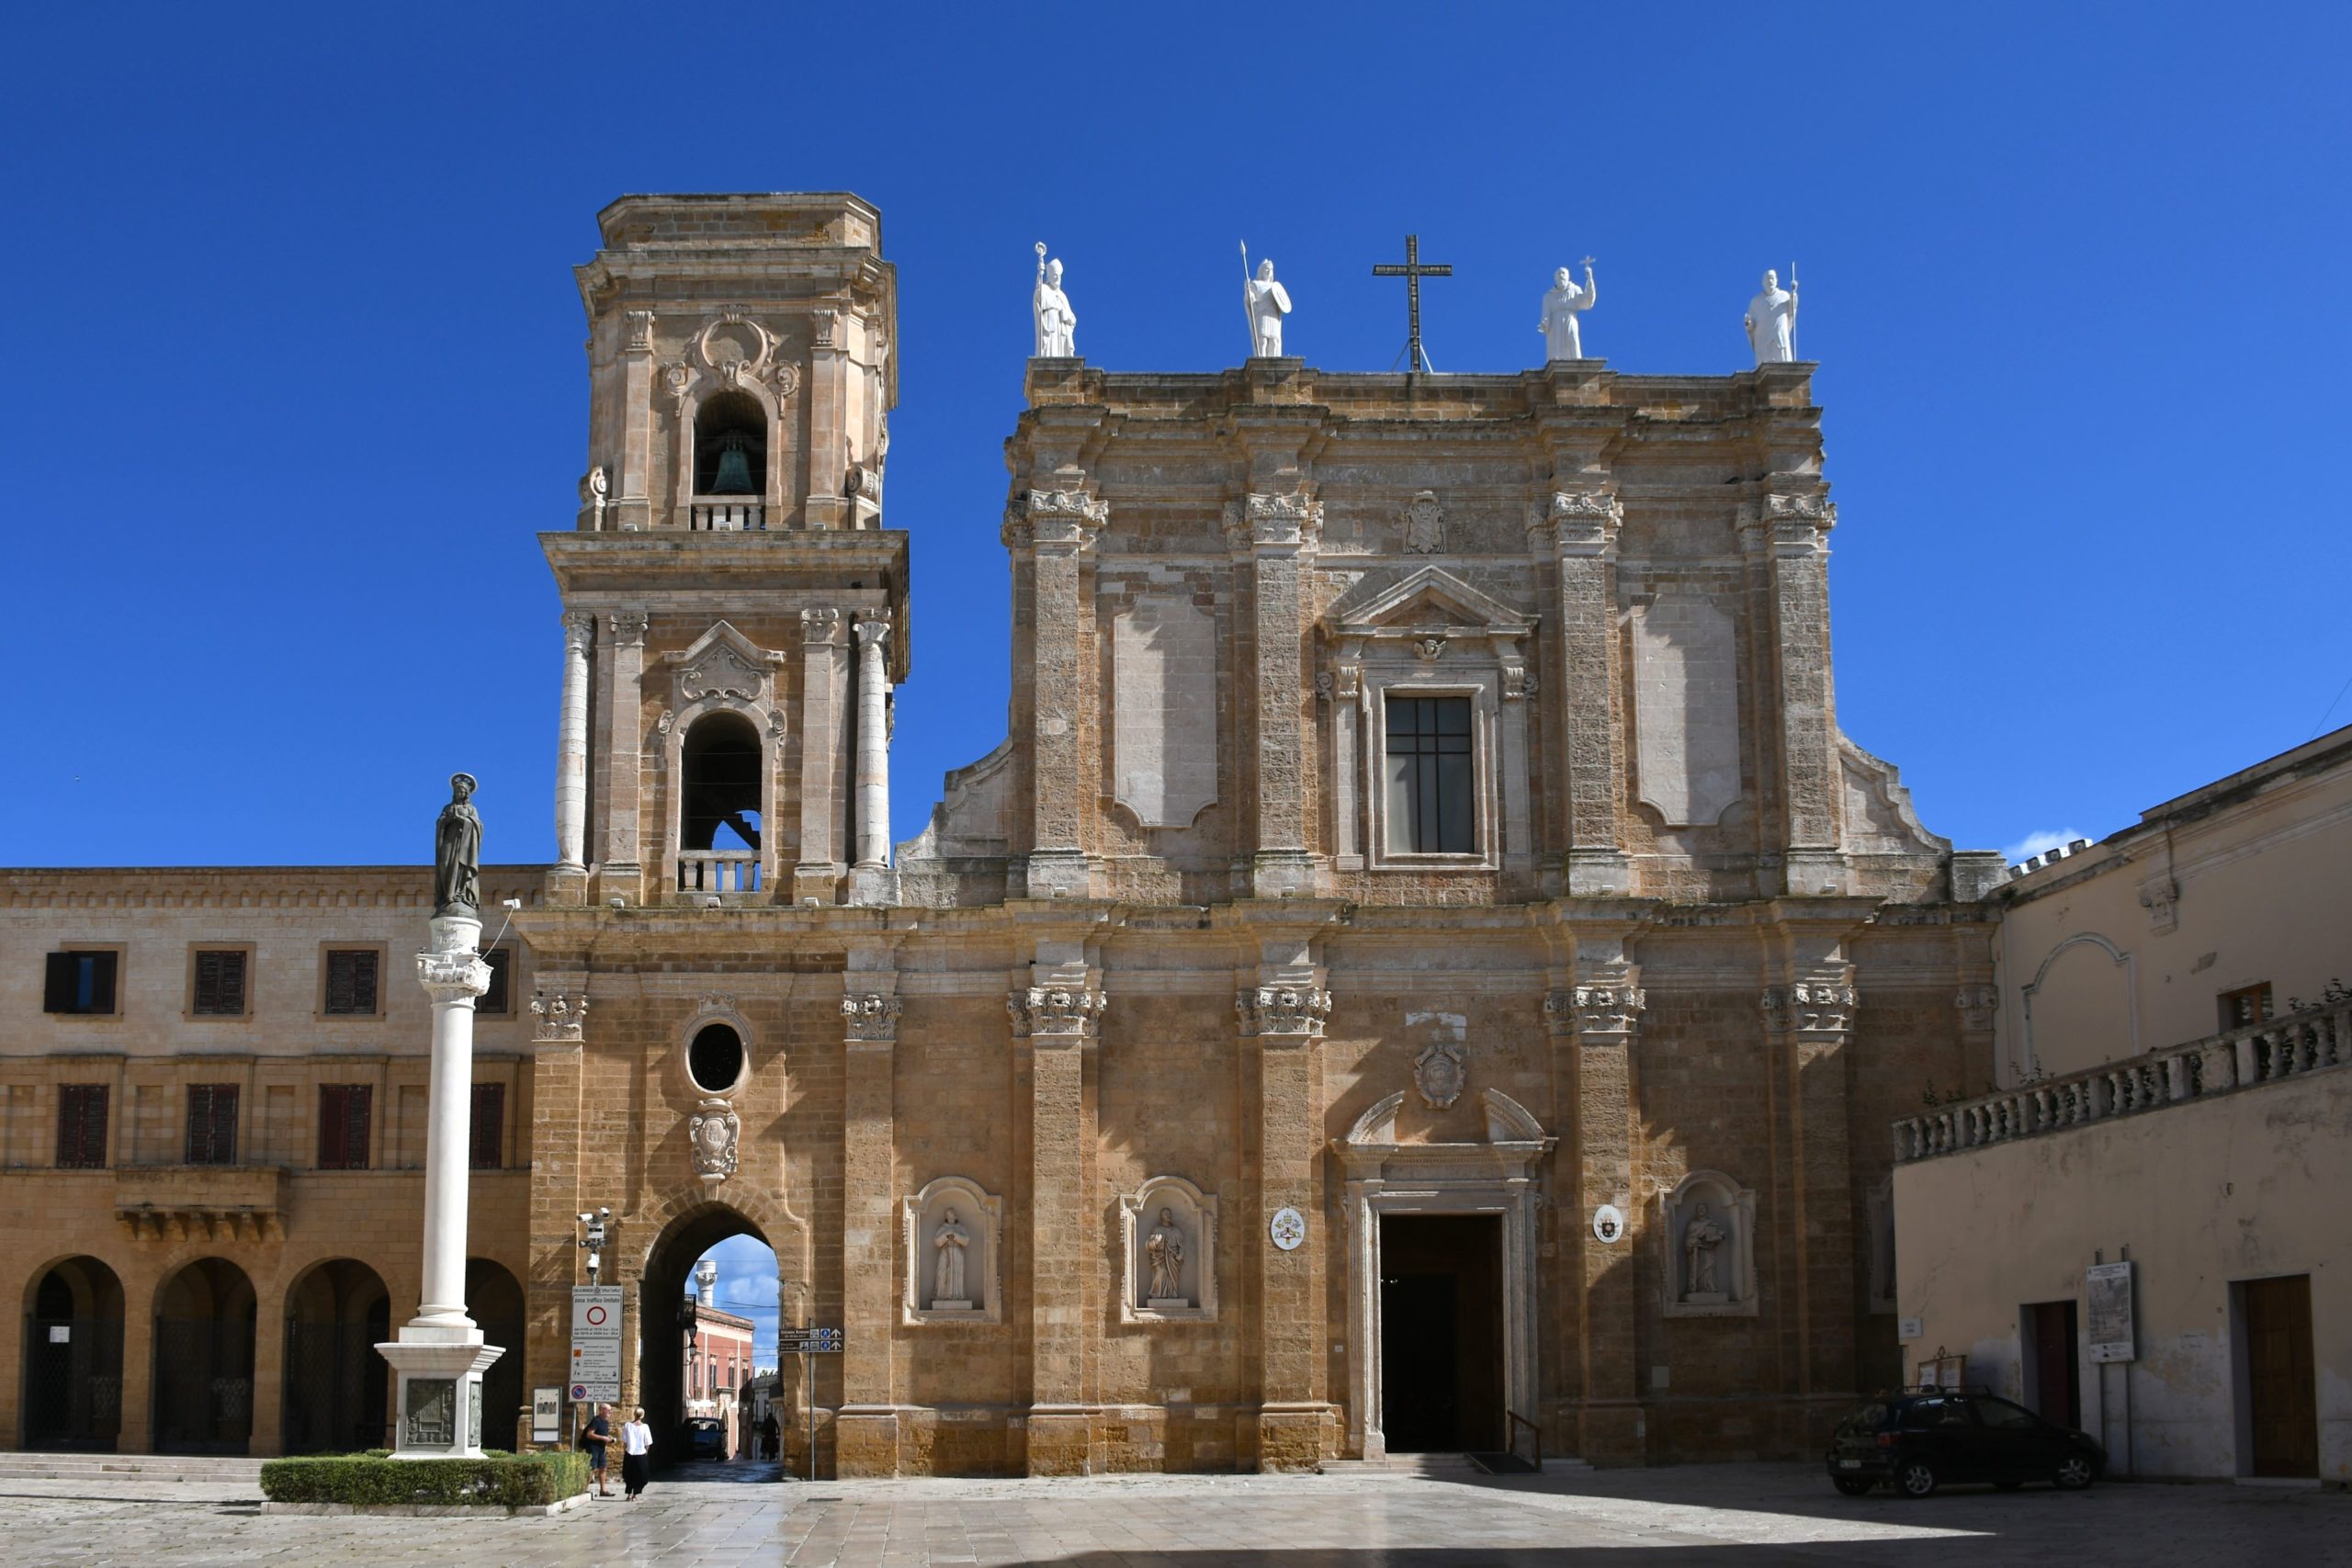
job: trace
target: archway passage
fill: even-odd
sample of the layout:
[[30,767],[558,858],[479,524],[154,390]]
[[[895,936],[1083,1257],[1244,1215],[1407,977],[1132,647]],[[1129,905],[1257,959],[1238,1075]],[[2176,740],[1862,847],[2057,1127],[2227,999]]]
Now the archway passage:
[[[656,1463],[672,1464],[708,1452],[707,1436],[699,1451],[690,1421],[718,1421],[718,1451],[725,1456],[750,1454],[752,1419],[740,1402],[763,1342],[770,1365],[774,1361],[775,1255],[761,1229],[730,1207],[705,1204],[674,1221],[651,1250],[639,1285],[638,1399],[654,1433]],[[721,1274],[708,1306],[697,1302],[695,1264],[716,1253]],[[690,1348],[686,1326],[695,1326]]]
[[1500,1449],[1503,1445],[1504,1371],[1500,1220],[1493,1215],[1391,1214],[1380,1218],[1381,1293],[1382,1426],[1387,1450],[1396,1452]]
[[464,1294],[469,1314],[482,1330],[486,1343],[502,1347],[505,1353],[483,1373],[481,1396],[483,1445],[502,1449],[518,1447],[517,1435],[529,1416],[525,1404],[525,1353],[526,1317],[524,1292],[513,1272],[495,1261],[473,1257],[468,1260]]
[[112,1269],[96,1258],[76,1256],[53,1265],[33,1281],[26,1325],[23,1388],[23,1446],[28,1450],[114,1451],[119,1440],[124,1317],[123,1291]]
[[256,1302],[249,1278],[234,1264],[220,1257],[196,1259],[174,1274],[158,1294],[153,1342],[153,1450],[157,1452],[245,1454],[252,1434]]
[[389,1444],[389,1369],[374,1347],[390,1337],[389,1292],[381,1278],[368,1265],[348,1258],[324,1261],[307,1271],[287,1293],[284,1359],[281,1371],[282,1451],[288,1454],[355,1451]]

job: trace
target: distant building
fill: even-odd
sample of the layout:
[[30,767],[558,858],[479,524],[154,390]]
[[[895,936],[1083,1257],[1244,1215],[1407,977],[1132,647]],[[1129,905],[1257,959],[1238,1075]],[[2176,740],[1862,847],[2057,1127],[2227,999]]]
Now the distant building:
[[739,1393],[752,1376],[755,1326],[752,1320],[718,1309],[715,1301],[716,1267],[707,1258],[698,1264],[694,1277],[697,1286],[691,1336],[681,1326],[682,1354],[684,1359],[682,1408],[676,1417],[714,1416],[728,1424],[729,1457],[746,1450],[748,1429],[739,1412]]
[[2352,970],[2352,729],[2347,728],[2151,809],[2132,829],[2030,862],[2006,888],[1996,946],[1997,989],[1961,998],[1962,1006],[1996,1011],[1999,1084],[1989,1093],[1955,1092],[1896,1122],[1892,1214],[1901,1238],[1897,1303],[1915,1370],[1940,1350],[1965,1358],[1961,1376],[2102,1437],[2118,1468],[2138,1475],[2352,1479],[2352,1001],[2337,977]]

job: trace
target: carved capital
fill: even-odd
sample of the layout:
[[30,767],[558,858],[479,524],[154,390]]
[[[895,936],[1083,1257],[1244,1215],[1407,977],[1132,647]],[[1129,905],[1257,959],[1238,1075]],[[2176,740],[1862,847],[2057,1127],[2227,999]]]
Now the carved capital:
[[540,991],[529,1004],[534,1019],[534,1040],[540,1043],[581,1043],[584,1038],[584,1024],[590,1003],[585,994],[574,997],[560,992],[551,996]]
[[854,623],[854,633],[859,649],[886,649],[892,629],[892,624],[887,617],[868,615],[860,618]]
[[1016,1038],[1032,1038],[1041,1035],[1093,1036],[1108,1001],[1102,992],[1075,988],[1034,987],[1011,992],[1006,1005]]
[[492,971],[476,952],[423,952],[416,955],[418,977],[434,1003],[462,1000],[469,1003],[487,993],[492,982]]
[[1546,1024],[1555,1032],[1566,1030],[1586,1044],[1626,1044],[1637,1032],[1641,1014],[1645,1009],[1645,993],[1639,987],[1622,980],[1577,986],[1548,994],[1544,1003]]
[[1597,554],[1614,547],[1623,519],[1623,505],[1613,494],[1595,491],[1555,491],[1543,505],[1531,509],[1529,523],[1531,531],[1548,537],[1557,549],[1571,554]]
[[1534,682],[1523,664],[1507,663],[1501,666],[1501,696],[1504,701],[1522,701],[1529,694]]
[[627,349],[632,352],[650,352],[656,316],[655,311],[645,310],[633,310],[625,312],[626,337],[625,342]]
[[836,608],[808,608],[799,612],[804,644],[817,646],[838,646],[842,640],[842,612]]
[[585,654],[593,645],[596,617],[594,611],[571,610],[564,613],[561,621],[568,653]]
[[1245,1034],[1261,1036],[1291,1034],[1320,1038],[1333,1001],[1329,992],[1317,989],[1278,987],[1259,987],[1241,989],[1237,995],[1236,1012]]
[[897,996],[876,993],[846,995],[840,1006],[846,1039],[853,1043],[894,1043],[903,1002]]
[[1992,1030],[1995,1026],[1999,997],[1997,987],[1988,984],[1962,986],[1955,994],[1955,1005],[1964,1030],[1980,1032]]
[[1024,545],[1056,545],[1083,547],[1108,521],[1108,504],[1080,488],[1025,491],[1007,506],[1001,537],[1008,547]]
[[608,619],[614,642],[620,646],[642,647],[650,622],[650,615],[646,611],[615,611]]
[[1233,547],[1313,547],[1318,543],[1323,523],[1322,504],[1304,493],[1284,494],[1251,492],[1242,502],[1227,503],[1225,510],[1225,529]]
[[1794,1032],[1815,1036],[1841,1036],[1849,1032],[1858,999],[1857,987],[1839,981],[1810,980],[1789,986],[1768,987],[1760,998],[1768,1028],[1773,1033]]

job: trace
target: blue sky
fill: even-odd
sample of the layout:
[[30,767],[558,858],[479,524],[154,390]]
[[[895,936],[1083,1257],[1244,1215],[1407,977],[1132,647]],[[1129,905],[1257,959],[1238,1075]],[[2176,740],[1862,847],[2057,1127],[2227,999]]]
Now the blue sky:
[[2030,6],[1260,6],[1185,13],[1168,7],[14,7],[0,27],[8,374],[0,379],[0,509],[13,679],[0,684],[0,864],[420,861],[450,770],[478,773],[492,860],[550,859],[559,608],[533,533],[569,525],[585,441],[582,315],[568,269],[592,254],[596,208],[628,190],[852,188],[879,205],[901,285],[902,404],[894,420],[889,521],[913,536],[916,647],[893,759],[898,837],[920,829],[942,773],[1001,738],[1008,670],[1001,444],[1017,412],[1035,240],[1066,258],[1082,354],[1110,367],[1208,370],[1239,359],[1236,239],[1276,259],[1296,299],[1292,350],[1329,369],[1385,369],[1402,339],[1401,286],[1368,276],[1411,231],[1456,275],[1428,286],[1425,332],[1440,369],[1508,371],[1534,362],[1536,302],[1555,264],[1600,258],[1586,346],[1626,372],[1728,372],[1746,365],[1738,317],[1762,267],[1799,263],[1838,502],[1833,586],[1840,718],[1858,743],[1900,765],[1928,825],[1967,847],[2013,847],[2038,831],[2110,832],[2149,804],[2309,739],[2352,672],[2342,504],[2347,28],[2344,7]]

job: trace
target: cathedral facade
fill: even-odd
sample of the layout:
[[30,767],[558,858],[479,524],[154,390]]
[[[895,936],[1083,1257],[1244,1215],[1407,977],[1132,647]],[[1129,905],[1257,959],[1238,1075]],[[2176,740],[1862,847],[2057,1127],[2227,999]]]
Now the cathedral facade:
[[[1584,359],[1511,375],[1335,375],[1282,357],[1197,376],[1108,373],[1072,357],[1031,361],[1001,517],[1013,596],[1010,734],[946,784],[922,835],[888,842],[892,691],[909,676],[909,536],[882,500],[897,378],[895,285],[874,209],[848,195],[623,197],[578,280],[591,326],[590,468],[571,526],[541,536],[563,603],[555,864],[488,868],[483,901],[518,900],[477,1032],[470,1303],[506,1354],[491,1403],[568,1382],[582,1214],[610,1210],[602,1279],[630,1290],[621,1403],[678,1408],[677,1305],[703,1250],[746,1231],[775,1247],[785,1320],[841,1326],[842,1352],[785,1365],[784,1403],[813,1364],[819,1465],[843,1475],[1304,1468],[1415,1450],[1543,1449],[1605,1463],[1808,1453],[1839,1403],[1897,1376],[1888,1126],[1929,1082],[1990,1074],[1994,855],[1958,853],[1918,824],[1894,770],[1844,738],[1831,690],[1821,417],[1803,362],[1723,377],[1626,376]],[[0,913],[0,1131],[23,1343],[0,1347],[0,1436],[120,1448],[349,1446],[384,1414],[380,1368],[346,1350],[413,1308],[426,1030],[405,969],[431,911],[422,870],[10,872]]]

